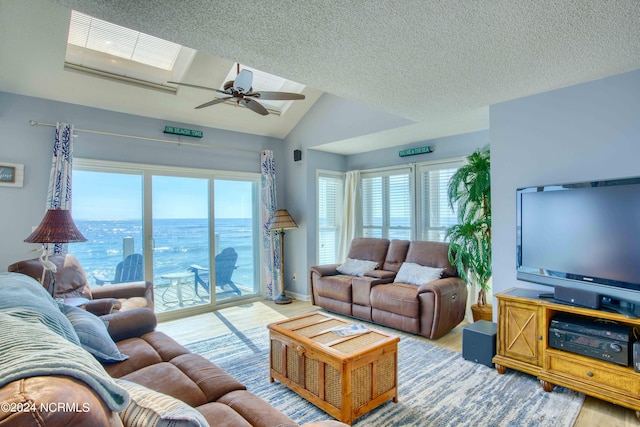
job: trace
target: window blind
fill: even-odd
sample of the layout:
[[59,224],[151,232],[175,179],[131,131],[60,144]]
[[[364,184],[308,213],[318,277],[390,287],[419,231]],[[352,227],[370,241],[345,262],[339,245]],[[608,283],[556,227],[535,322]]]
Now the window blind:
[[317,182],[318,188],[318,203],[317,207],[318,229],[318,264],[331,264],[337,262],[340,227],[342,218],[342,211],[344,180],[342,175],[319,174]]
[[362,237],[373,237],[393,239],[411,239],[411,229],[413,214],[411,169],[406,168],[382,172],[373,172],[361,175]]
[[457,224],[457,208],[452,210],[449,204],[448,194],[448,188],[449,182],[452,176],[463,163],[462,160],[449,162],[423,165],[419,166],[420,186],[418,194],[420,201],[420,230],[419,237],[421,240],[438,241],[445,241],[446,229],[451,226]]

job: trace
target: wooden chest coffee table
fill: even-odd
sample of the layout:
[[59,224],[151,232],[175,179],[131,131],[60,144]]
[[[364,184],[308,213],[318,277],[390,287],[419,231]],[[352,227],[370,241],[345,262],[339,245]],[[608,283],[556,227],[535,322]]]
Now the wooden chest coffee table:
[[345,337],[341,336],[331,330],[353,323],[320,313],[313,313],[270,324],[270,382],[276,379],[338,420],[350,424],[357,418],[391,399],[397,403],[397,344],[401,338],[372,329],[367,333]]

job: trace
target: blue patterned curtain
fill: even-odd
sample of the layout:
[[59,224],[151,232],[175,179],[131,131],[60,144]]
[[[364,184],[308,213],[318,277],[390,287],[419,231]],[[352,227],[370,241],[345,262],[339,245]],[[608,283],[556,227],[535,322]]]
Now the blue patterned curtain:
[[272,150],[266,150],[261,152],[261,214],[262,236],[263,272],[262,277],[262,281],[265,285],[265,297],[272,300],[275,296],[274,283],[278,283],[276,280],[276,275],[280,262],[280,240],[275,238],[267,226],[269,220],[277,209],[275,170],[275,164]]
[[[46,209],[54,209],[59,207],[62,209],[71,209],[71,192],[72,170],[73,148],[73,136],[74,126],[70,124],[58,122],[56,128],[49,184],[46,205]],[[56,244],[52,253],[66,253],[68,244]]]

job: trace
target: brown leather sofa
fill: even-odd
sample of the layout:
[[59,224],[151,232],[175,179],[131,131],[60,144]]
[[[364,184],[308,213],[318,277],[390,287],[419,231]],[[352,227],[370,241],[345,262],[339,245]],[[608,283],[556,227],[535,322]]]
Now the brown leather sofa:
[[[464,319],[467,296],[467,286],[450,263],[448,257],[448,244],[440,242],[392,240],[373,238],[357,238],[352,241],[347,258],[377,262],[378,269],[365,272],[363,276],[357,276],[342,274],[337,270],[341,264],[317,266],[311,267],[310,276],[312,303],[330,311],[376,323],[434,339],[441,337],[456,326]],[[404,262],[443,269],[441,278],[417,285],[393,281]]]
[[[50,291],[54,288],[54,298],[84,298],[90,300],[85,306],[86,310],[98,315],[108,314],[115,311],[126,311],[138,308],[145,308],[154,309],[154,295],[152,282],[132,282],[91,287],[83,269],[76,257],[70,254],[49,256],[49,260],[55,264],[57,269],[56,273],[48,272],[45,276],[43,286]],[[8,266],[8,271],[25,274],[39,281],[42,277],[43,267],[39,259],[37,258],[17,262]]]
[[[246,390],[246,387],[204,357],[191,353],[184,347],[162,332],[155,331],[156,317],[150,309],[142,308],[106,315],[102,319],[108,321],[108,330],[122,352],[130,357],[126,361],[104,365],[105,370],[113,377],[130,381],[181,400],[201,413],[211,426],[260,426],[264,427],[281,426],[298,426],[295,422],[257,396]],[[66,376],[35,376],[15,380],[0,388],[0,427],[9,426],[123,426],[118,413],[113,413],[92,388],[83,382]],[[343,427],[347,425],[329,420],[307,424],[306,427]]]
[[[117,345],[121,352],[129,356],[129,360],[103,366],[112,377],[125,379],[145,386],[156,391],[176,397],[196,409],[203,414],[211,426],[296,426],[297,424],[265,401],[247,390],[245,386],[226,373],[216,365],[199,355],[194,354],[165,334],[155,330],[155,316],[148,310],[143,309],[109,315],[109,333],[118,340]],[[342,423],[332,423],[328,421],[313,425],[342,426]]]

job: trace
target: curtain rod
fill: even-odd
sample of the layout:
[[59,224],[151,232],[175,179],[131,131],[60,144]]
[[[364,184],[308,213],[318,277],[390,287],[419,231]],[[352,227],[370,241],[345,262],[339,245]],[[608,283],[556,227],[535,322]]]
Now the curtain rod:
[[[261,150],[242,148],[236,148],[216,146],[198,143],[171,140],[165,139],[141,136],[126,134],[95,130],[78,128],[73,127],[75,131],[98,134],[118,137],[138,139],[152,141],[182,145],[188,145],[206,148],[227,150],[251,152],[252,153],[260,153]],[[38,122],[34,120],[29,120],[29,125],[34,126],[56,127],[56,124]]]

